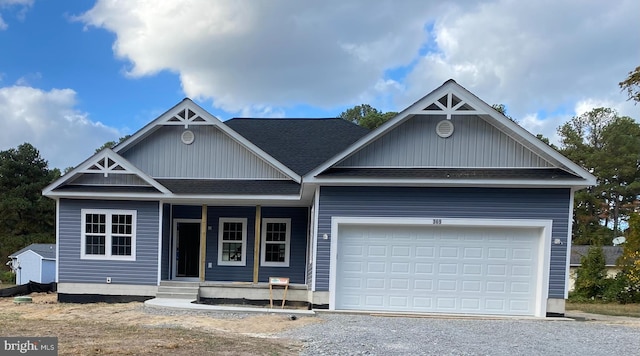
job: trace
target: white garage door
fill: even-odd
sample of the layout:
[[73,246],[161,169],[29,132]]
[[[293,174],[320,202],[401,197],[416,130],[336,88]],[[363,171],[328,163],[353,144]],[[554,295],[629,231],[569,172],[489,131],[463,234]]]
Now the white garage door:
[[435,226],[384,226],[344,225],[339,227],[336,273],[335,309],[485,314],[522,315],[532,315],[536,314],[537,267],[541,230],[535,228]]

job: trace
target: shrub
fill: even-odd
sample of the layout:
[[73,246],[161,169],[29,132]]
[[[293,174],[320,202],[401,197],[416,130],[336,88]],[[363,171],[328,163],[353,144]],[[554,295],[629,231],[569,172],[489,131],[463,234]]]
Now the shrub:
[[595,246],[590,248],[586,256],[583,256],[581,260],[581,265],[577,270],[577,275],[574,295],[589,299],[590,298],[602,298],[604,292],[608,285],[604,252],[600,246]]
[[0,281],[4,283],[6,283],[15,284],[15,280],[16,276],[12,271],[0,271]]

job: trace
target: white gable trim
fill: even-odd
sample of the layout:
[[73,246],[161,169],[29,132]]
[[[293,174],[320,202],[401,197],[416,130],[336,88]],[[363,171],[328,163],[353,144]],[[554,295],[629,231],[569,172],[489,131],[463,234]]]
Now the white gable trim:
[[[360,139],[340,153],[307,174],[305,180],[312,178],[338,163],[408,120],[415,115],[433,114],[446,115],[449,119],[451,115],[481,115],[497,128],[507,135],[550,162],[559,168],[569,170],[583,178],[582,186],[596,185],[596,178],[591,174],[538,139],[526,130],[499,113],[489,105],[451,79],[401,112],[389,121]],[[458,110],[466,103],[473,109],[462,111]],[[453,95],[460,99],[459,103],[452,102]],[[439,102],[438,100],[444,97],[448,98],[445,104]],[[433,103],[437,107],[432,107]]]
[[164,194],[172,194],[169,190],[132,164],[109,148],[105,148],[88,159],[72,170],[48,186],[43,191],[43,195],[48,196],[54,196],[58,195],[53,190],[68,182],[78,174],[102,174],[106,177],[110,174],[134,174],[144,181]]
[[162,126],[172,125],[170,126],[183,125],[186,129],[190,125],[209,125],[214,126],[270,165],[282,173],[298,183],[302,181],[302,177],[229,127],[220,120],[209,113],[190,99],[186,98],[185,99],[145,126],[123,142],[114,147],[115,152],[122,152],[146,137]]

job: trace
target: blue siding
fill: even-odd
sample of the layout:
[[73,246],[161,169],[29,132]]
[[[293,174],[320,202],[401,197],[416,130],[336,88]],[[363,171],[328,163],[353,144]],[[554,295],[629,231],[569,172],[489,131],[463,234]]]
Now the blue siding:
[[[253,278],[254,238],[256,207],[225,207],[209,206],[207,212],[207,225],[212,228],[207,230],[207,243],[205,276],[205,280],[212,281],[229,281],[252,282]],[[218,266],[218,230],[220,217],[233,218],[247,218],[247,229],[246,266]],[[208,263],[212,263],[213,268],[208,268]]]
[[[551,245],[551,267],[549,279],[549,298],[564,298],[565,276],[570,189],[512,189],[490,188],[427,188],[405,187],[321,187],[318,223],[318,236],[331,233],[331,216],[350,217],[354,216],[369,217],[423,217],[446,218],[523,219],[553,219],[552,239],[559,238],[563,245]],[[316,269],[316,290],[327,291],[329,286],[330,241],[318,237]]]
[[43,258],[42,263],[42,277],[40,283],[48,283],[55,282],[55,275],[56,261],[52,260],[44,260]]
[[171,206],[168,204],[164,204],[163,207],[162,235],[162,254],[161,279],[165,280],[170,278],[170,273],[171,245],[170,241],[171,237],[172,225]]
[[259,282],[268,282],[269,276],[280,277],[289,277],[291,283],[305,283],[306,246],[307,242],[308,226],[308,208],[266,207],[262,209],[262,218],[291,218],[291,239],[289,267],[260,267],[259,272]]
[[[106,283],[106,277],[111,277],[114,284],[157,285],[158,261],[159,211],[158,202],[75,200],[61,199],[59,215],[59,255],[59,283]],[[124,209],[137,210],[136,261],[80,260],[81,236],[81,209]]]

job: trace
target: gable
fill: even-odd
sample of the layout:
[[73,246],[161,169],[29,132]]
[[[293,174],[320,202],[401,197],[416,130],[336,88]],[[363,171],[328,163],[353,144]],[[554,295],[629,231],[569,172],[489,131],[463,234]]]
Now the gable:
[[[564,156],[452,80],[448,81],[404,110],[388,121],[304,176],[307,182],[321,182],[347,184],[412,184],[513,186],[548,186],[582,188],[596,184],[596,178],[584,169]],[[542,175],[537,174],[531,169],[542,170]],[[486,174],[476,174],[483,169]],[[367,171],[366,177],[360,173]],[[526,174],[518,174],[524,170]]]
[[337,167],[387,167],[456,168],[466,167],[481,168],[542,168],[553,167],[550,163],[531,150],[496,128],[478,115],[453,115],[449,121],[453,126],[453,133],[444,139],[437,134],[437,124],[446,119],[446,115],[415,115],[400,125],[337,164]]
[[215,126],[207,125],[191,126],[188,130],[193,134],[193,142],[187,144],[182,141],[182,135],[186,131],[183,126],[161,126],[141,142],[120,153],[130,162],[149,175],[155,178],[237,179],[289,179],[286,175],[263,159],[252,152]]

